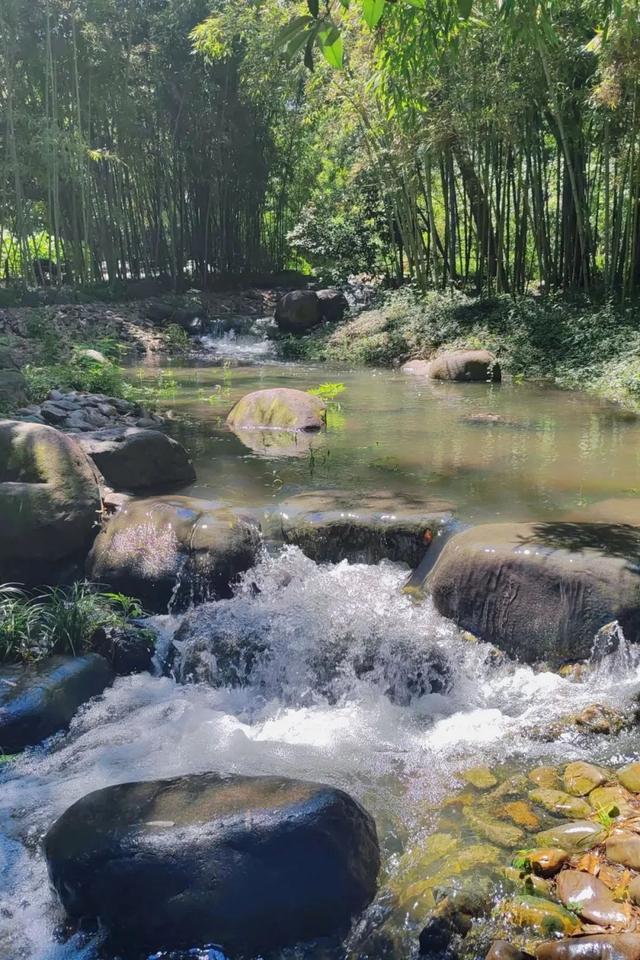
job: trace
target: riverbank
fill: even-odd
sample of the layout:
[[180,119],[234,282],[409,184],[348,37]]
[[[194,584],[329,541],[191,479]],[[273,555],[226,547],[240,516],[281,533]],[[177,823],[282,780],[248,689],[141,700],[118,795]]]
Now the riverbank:
[[496,354],[504,372],[515,379],[551,383],[563,388],[584,390],[640,411],[640,314],[634,306],[623,309],[609,305],[568,302],[559,298],[526,297],[515,300],[507,296],[479,300],[457,292],[420,295],[410,288],[386,293],[377,308],[364,311],[347,323],[322,327],[303,337],[289,337],[279,341],[280,354],[286,359],[338,361],[371,365],[395,365],[414,358],[427,358],[446,350],[465,348],[486,348]]

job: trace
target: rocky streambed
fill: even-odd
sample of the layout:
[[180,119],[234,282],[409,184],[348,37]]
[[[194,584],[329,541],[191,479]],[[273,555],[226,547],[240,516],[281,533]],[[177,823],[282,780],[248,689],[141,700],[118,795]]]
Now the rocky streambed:
[[[0,563],[3,575],[35,584],[86,576],[106,589],[139,598],[149,616],[92,638],[91,653],[5,669],[0,676],[0,744],[12,758],[2,764],[0,806],[2,878],[19,892],[20,910],[5,898],[0,916],[1,949],[14,958],[142,957],[162,949],[207,956],[207,942],[230,956],[301,950],[304,956],[471,957],[517,960],[520,951],[548,960],[639,956],[637,889],[640,810],[636,730],[640,577],[633,497],[603,499],[594,513],[570,500],[537,518],[468,517],[451,474],[418,482],[387,466],[383,451],[367,449],[376,477],[396,478],[393,490],[371,484],[371,472],[350,485],[344,465],[360,472],[360,441],[341,404],[289,381],[250,383],[254,371],[239,369],[236,382],[195,403],[212,408],[217,457],[184,426],[107,396],[56,392],[38,407],[0,425]],[[416,455],[416,436],[430,438],[432,460],[482,434],[481,461],[501,464],[500,430],[512,451],[539,442],[549,449],[552,435],[508,411],[477,408],[499,388],[494,358],[457,356],[385,386],[383,402],[400,407],[389,444],[404,434],[407,398],[445,418],[444,447],[421,421],[403,449]],[[228,496],[225,461],[232,461],[236,486],[247,476],[249,496]],[[265,469],[278,476],[267,497],[256,495]],[[471,407],[448,388],[459,379],[475,401]],[[466,475],[469,507],[478,474]],[[320,309],[294,297],[295,310]]]

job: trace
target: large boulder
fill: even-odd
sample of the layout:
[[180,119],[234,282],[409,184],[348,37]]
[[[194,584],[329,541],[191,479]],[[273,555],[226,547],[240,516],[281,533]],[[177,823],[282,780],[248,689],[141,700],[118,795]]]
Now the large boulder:
[[304,333],[321,323],[322,317],[320,300],[315,292],[306,290],[296,290],[286,294],[278,301],[275,311],[275,320],[278,327],[282,332],[298,334]]
[[403,368],[406,372],[425,376],[430,379],[463,382],[485,382],[490,381],[497,382],[501,381],[501,370],[496,358],[489,352],[485,350],[458,350],[444,353],[428,362],[422,361],[412,361]]
[[457,534],[445,546],[428,580],[437,610],[485,641],[526,662],[546,661],[554,665],[589,657],[598,630],[616,619],[630,642],[640,639],[640,530],[629,526],[546,522],[537,523],[507,523],[478,526]]
[[33,582],[53,576],[62,561],[82,558],[97,530],[101,500],[94,466],[75,440],[49,426],[3,419],[0,427],[0,579]]
[[366,495],[345,491],[314,491],[284,500],[267,518],[265,529],[272,537],[297,546],[315,562],[339,562],[345,559],[353,563],[377,563],[383,559],[406,563],[412,567],[417,567],[435,537],[444,533],[451,522],[451,504],[439,502],[419,502],[383,491]]
[[33,745],[67,727],[80,705],[103,692],[113,681],[113,670],[105,658],[93,653],[78,657],[56,656],[26,667],[21,665],[0,667],[0,752],[11,754]]
[[348,302],[344,294],[339,290],[335,288],[322,289],[317,291],[317,295],[320,305],[320,311],[321,319],[331,323],[340,322],[349,308]]
[[70,919],[97,918],[109,935],[109,948],[131,956],[163,949],[179,949],[215,942],[227,953],[253,955],[299,942],[346,932],[352,918],[372,900],[376,889],[379,855],[375,824],[363,808],[343,791],[317,784],[271,777],[222,777],[209,773],[162,781],[119,784],[89,794],[71,806],[50,828],[43,842],[51,880]]
[[227,418],[227,424],[235,431],[266,430],[301,431],[314,431],[322,428],[326,421],[326,405],[320,398],[299,390],[288,388],[273,388],[253,392],[242,397],[231,410]]
[[104,428],[78,437],[78,442],[94,462],[110,487],[119,490],[138,491],[182,486],[195,480],[195,471],[184,446],[159,431],[132,427]]
[[126,503],[99,535],[88,558],[87,571],[93,580],[139,598],[147,609],[158,612],[183,608],[192,602],[231,596],[233,581],[254,563],[260,546],[260,535],[256,526],[232,512],[207,501],[177,496],[145,499]]

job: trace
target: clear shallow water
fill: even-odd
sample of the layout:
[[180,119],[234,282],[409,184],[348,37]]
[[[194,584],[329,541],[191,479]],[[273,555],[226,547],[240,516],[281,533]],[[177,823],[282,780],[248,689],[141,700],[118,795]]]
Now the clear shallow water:
[[[138,368],[135,374],[142,383],[170,383],[163,405],[181,417],[173,430],[193,454],[198,477],[192,494],[245,506],[263,505],[299,491],[332,487],[366,492],[383,489],[414,496],[452,501],[461,520],[477,522],[487,519],[531,519],[557,517],[597,500],[640,493],[640,420],[605,402],[583,395],[530,384],[461,384],[428,382],[395,370],[278,363],[266,356],[261,362],[249,362],[246,350],[269,351],[269,342],[242,337],[237,340],[211,339],[203,360],[193,360],[193,365]],[[307,390],[329,381],[346,385],[329,417],[329,430],[312,438],[310,451],[302,442],[297,456],[277,457],[272,447],[251,449],[225,428],[225,417],[237,399],[251,390],[282,385]],[[499,415],[505,423],[474,423],[468,419],[479,414]]]
[[[248,774],[279,774],[329,782],[357,796],[377,818],[386,874],[393,876],[397,855],[432,827],[434,807],[458,785],[457,771],[484,762],[521,766],[586,756],[620,762],[637,749],[633,736],[589,745],[568,739],[547,743],[531,738],[535,728],[595,701],[623,708],[640,690],[640,660],[625,645],[593,668],[580,683],[497,659],[486,645],[469,643],[425,601],[418,604],[400,592],[407,570],[395,565],[316,565],[293,547],[263,559],[244,579],[234,599],[199,607],[191,638],[180,647],[176,665],[203,682],[176,683],[173,679],[147,676],[125,678],[78,714],[69,731],[0,772],[0,959],[11,960],[88,960],[96,955],[93,939],[59,942],[63,918],[49,891],[38,842],[50,824],[76,799],[107,784],[210,770]],[[311,487],[389,488],[456,501],[462,519],[560,514],[588,500],[629,493],[637,470],[638,428],[608,408],[582,397],[527,387],[429,387],[396,373],[261,364],[233,368],[231,375],[219,367],[173,368],[179,389],[168,403],[191,421],[178,431],[195,456],[199,479],[193,492],[228,502],[254,506]],[[238,395],[256,386],[286,383],[306,387],[330,380],[345,382],[340,418],[319,441],[313,458],[265,459],[241,446],[219,422]],[[216,664],[210,638],[214,628],[231,638],[258,637],[266,652],[244,678],[245,686],[211,686]],[[460,417],[487,409],[528,428],[468,426]],[[167,646],[181,620],[168,617],[157,620]],[[394,457],[402,464],[382,477],[377,457]],[[222,396],[208,402],[217,382]]]

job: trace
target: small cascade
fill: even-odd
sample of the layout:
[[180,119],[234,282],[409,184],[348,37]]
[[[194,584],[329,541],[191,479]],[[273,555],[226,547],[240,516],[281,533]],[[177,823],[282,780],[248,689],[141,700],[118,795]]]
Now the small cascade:
[[248,362],[267,359],[275,353],[272,341],[268,339],[267,331],[273,324],[272,318],[238,317],[213,318],[208,321],[206,333],[199,338],[199,352],[203,357]]

